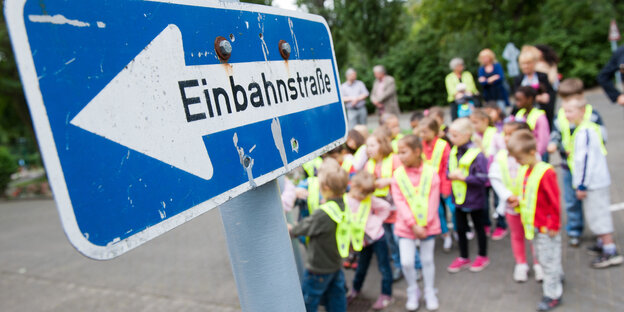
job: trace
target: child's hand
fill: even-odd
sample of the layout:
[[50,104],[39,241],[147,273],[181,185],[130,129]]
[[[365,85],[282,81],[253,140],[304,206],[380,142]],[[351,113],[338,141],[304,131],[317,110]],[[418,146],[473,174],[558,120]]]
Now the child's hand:
[[452,180],[456,180],[465,181],[466,178],[460,170],[454,170],[453,172],[449,173],[449,179]]
[[295,189],[296,197],[300,199],[305,199],[307,198],[309,193],[308,192],[306,189],[302,188],[297,188]]
[[519,206],[519,198],[517,196],[513,195],[507,199],[508,206],[515,207]]
[[292,228],[293,226],[291,224],[287,223],[287,227],[289,234],[292,238],[293,235],[292,234]]
[[423,227],[416,224],[412,226],[412,230],[416,237],[416,238],[421,239],[423,239],[427,237],[426,229]]
[[380,178],[375,181],[375,185],[376,189],[381,189],[386,187],[390,185],[391,184],[393,179],[391,178]]
[[580,200],[582,200],[586,198],[587,196],[587,191],[577,190],[576,193],[577,198]]
[[559,231],[555,230],[548,230],[548,236],[552,238],[558,235]]
[[553,153],[557,151],[557,145],[554,143],[549,143],[547,147],[547,152],[549,153]]

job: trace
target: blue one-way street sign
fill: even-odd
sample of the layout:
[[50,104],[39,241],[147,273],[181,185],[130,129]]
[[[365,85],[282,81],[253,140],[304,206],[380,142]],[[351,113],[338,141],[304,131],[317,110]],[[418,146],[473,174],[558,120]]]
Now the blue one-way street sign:
[[5,14],[18,65],[41,150],[65,232],[72,243],[83,254],[96,259],[109,259],[135,247],[258,185],[268,182],[341,143],[346,135],[346,119],[340,95],[338,73],[329,30],[325,21],[319,16],[255,5],[204,0],[139,1],[135,0],[6,0]]

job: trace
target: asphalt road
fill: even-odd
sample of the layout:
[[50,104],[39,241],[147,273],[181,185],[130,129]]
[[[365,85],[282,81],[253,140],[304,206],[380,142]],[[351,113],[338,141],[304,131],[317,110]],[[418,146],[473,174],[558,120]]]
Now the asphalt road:
[[[85,258],[71,247],[62,230],[54,202],[50,200],[0,202],[0,311],[239,311],[236,289],[231,271],[220,217],[217,210],[211,211],[118,258],[107,261],[96,261]],[[436,248],[436,279],[442,311],[531,311],[540,297],[540,286],[533,281],[522,284],[514,283],[511,278],[513,263],[508,238],[489,244],[492,265],[480,273],[461,272],[455,275],[446,274],[445,268],[457,254],[456,248],[449,254],[442,253],[440,240]],[[587,265],[591,259],[583,250],[568,248],[566,244],[563,251],[566,276],[563,311],[614,311],[623,309],[624,298],[620,295],[624,289],[624,271],[622,267],[599,271],[590,269]],[[608,157],[613,183],[611,189],[613,204],[624,202],[624,125],[624,108],[611,105],[601,92],[590,92],[588,98],[605,118],[609,130]],[[380,291],[380,276],[373,262],[363,290],[363,297],[350,307],[350,311],[367,311]],[[403,311],[406,284],[401,281],[394,284],[395,303],[387,311]],[[619,210],[613,213],[617,229],[623,229],[624,213]],[[620,230],[617,236],[619,242],[623,242],[624,230]],[[402,125],[406,124],[408,114],[402,117]],[[471,242],[471,252],[476,250],[475,242]],[[347,271],[349,285],[353,274]],[[588,232],[584,244],[590,243]]]

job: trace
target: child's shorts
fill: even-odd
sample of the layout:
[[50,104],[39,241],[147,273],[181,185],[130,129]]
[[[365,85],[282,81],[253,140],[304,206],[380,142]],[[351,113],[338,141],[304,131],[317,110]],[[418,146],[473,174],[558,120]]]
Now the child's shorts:
[[614,232],[614,228],[610,208],[610,196],[609,187],[592,190],[587,190],[587,196],[583,201],[583,209],[585,220],[590,230],[597,235],[609,234]]

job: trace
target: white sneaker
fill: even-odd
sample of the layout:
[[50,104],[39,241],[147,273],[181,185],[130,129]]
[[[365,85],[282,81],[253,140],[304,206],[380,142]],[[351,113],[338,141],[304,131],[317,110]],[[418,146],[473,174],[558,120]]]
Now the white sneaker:
[[434,311],[438,309],[439,308],[439,304],[435,289],[429,289],[425,291],[425,297],[424,295],[426,305],[426,309],[430,311]]
[[534,264],[533,267],[534,274],[535,276],[535,280],[538,282],[542,282],[544,277],[544,272],[542,266],[539,264]]
[[449,252],[452,246],[452,241],[451,237],[448,233],[444,236],[443,237],[443,248],[444,252]]
[[418,310],[419,306],[420,291],[417,285],[414,290],[409,288],[407,290],[407,300],[405,308],[409,311],[414,311]]
[[523,264],[516,264],[514,270],[513,277],[514,281],[519,282],[525,282],[528,280],[528,276],[529,266],[525,263]]

